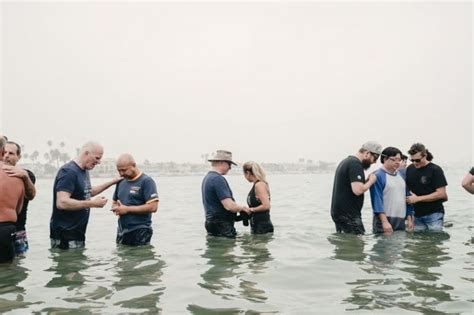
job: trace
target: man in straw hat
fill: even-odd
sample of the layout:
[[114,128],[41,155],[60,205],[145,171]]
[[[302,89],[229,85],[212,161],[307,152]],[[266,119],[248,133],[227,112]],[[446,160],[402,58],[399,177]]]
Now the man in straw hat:
[[207,174],[203,180],[202,185],[202,198],[205,211],[205,227],[209,235],[233,238],[237,235],[234,225],[236,214],[242,211],[248,213],[250,212],[247,207],[237,204],[234,199],[232,192],[224,176],[228,173],[232,165],[238,165],[232,159],[232,153],[224,150],[217,150],[211,159],[208,160],[211,164],[212,169]]
[[376,181],[376,175],[370,174],[366,182],[364,171],[376,162],[381,153],[382,149],[381,145],[374,141],[370,141],[363,144],[357,153],[353,156],[349,156],[342,161],[338,166],[336,170],[333,189],[331,209],[331,215],[336,227],[336,231],[340,232],[358,234],[364,234],[365,230],[361,217],[361,211],[364,200],[364,194]]

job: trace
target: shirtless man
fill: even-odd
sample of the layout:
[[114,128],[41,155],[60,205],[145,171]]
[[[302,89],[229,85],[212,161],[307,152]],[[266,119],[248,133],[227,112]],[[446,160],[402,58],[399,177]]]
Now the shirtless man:
[[[15,235],[15,223],[17,220],[17,216],[21,210],[25,193],[24,184],[20,178],[14,177],[10,177],[3,169],[3,161],[0,161],[0,230],[0,263],[12,261],[15,255],[15,249],[14,245]],[[3,160],[4,150],[6,141],[4,137],[0,135],[0,160]]]

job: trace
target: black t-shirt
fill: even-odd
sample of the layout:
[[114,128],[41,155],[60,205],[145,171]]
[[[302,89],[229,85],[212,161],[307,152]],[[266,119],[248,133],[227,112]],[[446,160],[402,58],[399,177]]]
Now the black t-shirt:
[[332,196],[331,211],[332,217],[345,217],[347,218],[360,217],[364,199],[364,193],[358,196],[353,193],[351,185],[352,182],[358,182],[365,183],[365,176],[363,166],[359,159],[354,156],[349,156],[339,164],[336,170]]
[[[26,223],[28,206],[29,200],[25,198],[23,202],[22,210],[18,216],[16,224],[16,230],[19,231],[24,231]],[[30,171],[26,169],[25,170],[28,174],[29,177],[33,184],[35,184],[36,180],[35,175]]]
[[[414,165],[410,165],[407,169],[406,176],[406,183],[409,190],[418,196],[428,195],[436,191],[436,189],[447,186],[447,182],[443,170],[437,165],[433,163],[429,163],[425,166],[417,169]],[[419,202],[414,205],[414,213],[416,217],[419,217],[438,212],[444,213],[444,208],[442,203],[446,200],[437,200],[430,202]]]

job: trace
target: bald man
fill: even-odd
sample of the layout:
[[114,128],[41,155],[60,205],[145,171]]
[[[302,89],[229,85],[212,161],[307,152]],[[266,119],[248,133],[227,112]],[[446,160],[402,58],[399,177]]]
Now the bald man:
[[124,179],[117,184],[113,199],[113,206],[112,211],[119,216],[116,243],[132,246],[149,245],[153,232],[151,224],[152,213],[157,212],[159,200],[156,185],[153,179],[140,171],[137,167],[134,158],[129,154],[121,154],[118,159],[116,165],[118,172]]
[[6,140],[3,136],[0,135],[0,215],[0,263],[12,261],[15,255],[15,249],[14,245],[15,235],[15,224],[17,220],[17,217],[21,210],[25,193],[23,181],[19,178],[15,177],[10,177],[3,169],[3,159]]
[[89,218],[90,208],[101,208],[105,206],[107,202],[106,198],[98,195],[106,189],[120,181],[120,177],[96,186],[92,187],[90,182],[89,171],[93,169],[96,165],[100,164],[103,154],[103,147],[99,144],[95,142],[86,142],[82,147],[77,157],[60,168],[55,179],[53,191],[53,210],[50,222],[50,231],[51,247],[64,249],[81,248],[85,247],[85,236]]

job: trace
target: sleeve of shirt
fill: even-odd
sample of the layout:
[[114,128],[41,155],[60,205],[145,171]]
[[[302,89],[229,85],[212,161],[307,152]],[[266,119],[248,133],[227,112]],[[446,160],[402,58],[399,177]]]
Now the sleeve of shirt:
[[56,192],[62,191],[63,192],[73,193],[75,189],[76,177],[73,171],[65,169],[61,169],[58,174],[57,177],[56,187],[55,188]]
[[351,183],[354,182],[360,182],[364,183],[365,177],[363,168],[361,164],[360,163],[352,162],[349,168],[349,179]]
[[34,174],[32,174],[34,173],[28,170],[26,170],[30,179],[33,184],[37,183],[36,182],[36,178]]
[[433,185],[435,189],[436,189],[447,186],[448,185],[443,170],[439,167],[437,167],[433,175]]
[[214,179],[214,188],[217,196],[219,200],[223,200],[228,198],[232,198],[232,194],[229,187],[227,182],[224,177],[220,176]]
[[117,201],[119,199],[118,196],[118,192],[119,186],[122,181],[121,179],[115,186],[115,189],[113,195],[113,201]]
[[153,179],[152,178],[148,178],[144,183],[143,190],[144,197],[146,201],[146,203],[154,202],[159,200],[157,190],[156,185]]
[[[412,216],[413,214],[413,205],[406,203],[406,216]],[[410,191],[408,187],[408,185],[406,185],[406,194],[404,195],[409,196],[411,195]]]
[[385,173],[381,172],[376,172],[375,175],[377,179],[375,183],[370,187],[370,190],[371,202],[374,214],[383,213],[384,209],[383,192],[386,184]]

